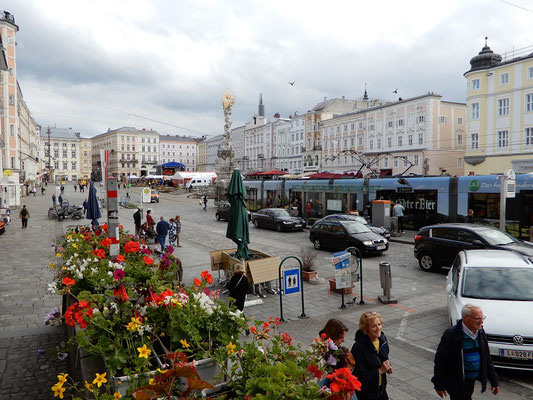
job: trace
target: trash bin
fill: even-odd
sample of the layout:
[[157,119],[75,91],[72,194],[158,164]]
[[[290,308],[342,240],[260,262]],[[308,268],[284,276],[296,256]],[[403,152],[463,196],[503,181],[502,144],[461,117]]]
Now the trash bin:
[[382,303],[386,304],[397,303],[397,300],[392,299],[391,292],[392,287],[392,283],[390,263],[385,261],[379,262],[379,269],[381,286],[383,289],[383,296],[378,296],[378,298]]
[[391,230],[390,228],[391,234],[391,236],[395,237],[400,236],[401,236],[400,232],[399,232],[398,217],[391,217],[390,220],[391,225],[390,223]]

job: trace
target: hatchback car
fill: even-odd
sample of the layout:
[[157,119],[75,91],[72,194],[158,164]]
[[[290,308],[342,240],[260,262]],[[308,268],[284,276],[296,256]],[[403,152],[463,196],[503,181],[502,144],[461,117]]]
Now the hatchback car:
[[[217,205],[217,209],[215,213],[215,217],[217,221],[224,220],[228,220],[231,208],[231,204],[228,202],[221,202]],[[250,221],[251,217],[251,213],[247,210],[248,217],[248,221]]]
[[159,194],[157,190],[152,189],[151,192],[151,201],[152,203],[155,202],[159,203]]
[[365,225],[355,221],[329,221],[326,220],[315,223],[311,229],[309,238],[316,249],[328,248],[336,250],[343,250],[349,247],[357,247],[362,254],[379,253],[388,250],[389,242],[384,237],[373,232]]
[[455,324],[457,320],[461,318],[461,310],[464,305],[470,303],[479,306],[486,316],[483,326],[488,338],[490,354],[493,361],[498,367],[518,369],[533,369],[533,325],[528,317],[533,309],[533,263],[526,257],[517,253],[499,250],[469,250],[459,252],[447,277],[447,302],[450,324]]
[[360,215],[348,214],[331,214],[318,221],[327,220],[343,220],[354,221],[359,222],[365,225],[372,231],[390,240],[390,232],[387,228],[383,227],[378,227],[370,225],[368,221]]
[[421,269],[425,271],[432,271],[437,270],[442,267],[450,267],[459,251],[473,249],[494,249],[516,251],[526,256],[533,258],[533,243],[522,241],[503,231],[487,225],[455,223],[427,226],[419,231],[415,238],[414,255],[418,260]]
[[278,208],[267,208],[259,210],[258,212],[252,214],[251,220],[255,227],[260,228],[267,228],[276,229],[277,231],[298,230],[300,231],[304,229],[306,225],[305,221],[301,217],[292,216],[286,209]]

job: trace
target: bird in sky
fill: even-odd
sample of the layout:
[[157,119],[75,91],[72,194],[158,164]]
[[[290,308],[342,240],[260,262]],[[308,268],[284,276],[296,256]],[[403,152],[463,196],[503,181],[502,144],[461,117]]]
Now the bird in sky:
[[398,89],[397,87],[393,92],[393,93],[397,93]]
[[287,82],[292,86],[293,86],[295,82],[295,81],[291,82]]

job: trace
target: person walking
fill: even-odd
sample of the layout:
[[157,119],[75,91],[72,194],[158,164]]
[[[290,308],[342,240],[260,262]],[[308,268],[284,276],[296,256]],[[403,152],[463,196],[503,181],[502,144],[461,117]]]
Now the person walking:
[[22,229],[28,228],[27,227],[28,219],[30,218],[30,214],[27,208],[26,209],[26,205],[23,205],[23,207],[19,213],[19,218],[21,219],[22,223]]
[[438,346],[435,356],[434,375],[432,380],[436,392],[442,399],[449,394],[451,400],[471,400],[476,380],[481,383],[481,392],[486,392],[487,380],[491,385],[490,391],[496,396],[499,391],[499,380],[490,355],[487,338],[483,326],[484,316],[481,308],[470,303],[463,306],[461,313],[462,319],[445,331]]
[[464,222],[467,223],[474,223],[474,213],[473,209],[468,209],[468,213],[466,217],[464,218]]
[[174,221],[176,225],[176,245],[177,247],[181,247],[180,242],[181,224],[181,219],[179,215],[177,216],[176,216]]
[[203,211],[207,211],[207,206],[208,200],[206,195],[204,195],[202,200],[203,202]]
[[140,206],[135,213],[133,215],[134,222],[135,228],[135,236],[138,237],[139,237],[141,228],[141,223],[142,217],[141,210]]
[[176,239],[176,233],[177,225],[175,224],[175,220],[174,218],[170,218],[169,221],[169,245],[174,246],[174,243]]
[[401,204],[399,200],[397,200],[396,203],[393,208],[393,217],[397,217],[398,221],[398,229],[400,233],[404,233],[403,222],[405,207]]
[[55,194],[52,194],[52,197],[53,207],[57,206],[56,205],[56,198]]
[[88,201],[86,200],[85,199],[83,203],[82,203],[84,211],[84,215],[86,215],[88,207]]
[[63,203],[63,198],[61,194],[58,196],[58,198],[59,206],[62,207]]
[[76,193],[77,191],[77,186],[78,185],[74,184],[74,189]]
[[46,190],[44,186],[41,186],[41,194],[44,195],[45,194],[45,190]]
[[351,350],[355,363],[353,374],[358,378],[362,385],[361,390],[357,395],[360,400],[388,400],[388,395],[386,391],[386,386],[387,382],[386,375],[393,373],[389,359],[389,347],[387,339],[382,331],[382,319],[381,315],[373,311],[362,313],[359,323],[359,328],[355,335],[355,342]]
[[63,194],[65,187],[64,189],[64,185],[62,185],[61,184],[60,189],[61,194]]
[[161,252],[163,252],[164,254],[165,248],[165,243],[166,239],[169,229],[169,222],[165,221],[163,216],[161,216],[159,221],[156,226],[157,238],[157,239],[161,246]]
[[245,269],[243,263],[237,263],[234,268],[233,275],[230,281],[227,285],[227,288],[229,292],[229,298],[233,299],[234,303],[238,310],[243,311],[247,292],[248,292],[248,279],[245,273]]

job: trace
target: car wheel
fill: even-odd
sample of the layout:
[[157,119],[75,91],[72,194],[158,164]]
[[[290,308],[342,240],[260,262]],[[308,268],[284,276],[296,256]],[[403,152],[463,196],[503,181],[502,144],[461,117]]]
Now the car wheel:
[[277,222],[279,223],[276,223],[275,228],[277,232],[281,232],[282,231],[282,227],[281,223]]
[[260,227],[257,219],[254,219],[253,221],[253,225],[257,228],[259,228]]
[[433,271],[435,270],[437,266],[435,262],[434,258],[431,254],[427,253],[423,253],[419,258],[419,265],[422,270],[428,272]]
[[216,213],[215,216],[217,221],[220,221],[220,217],[218,213]]
[[315,249],[320,250],[322,246],[321,243],[321,242],[317,237],[315,240],[314,238],[313,244]]
[[53,210],[49,210],[48,213],[48,218],[52,219],[56,217],[56,215],[54,211]]

